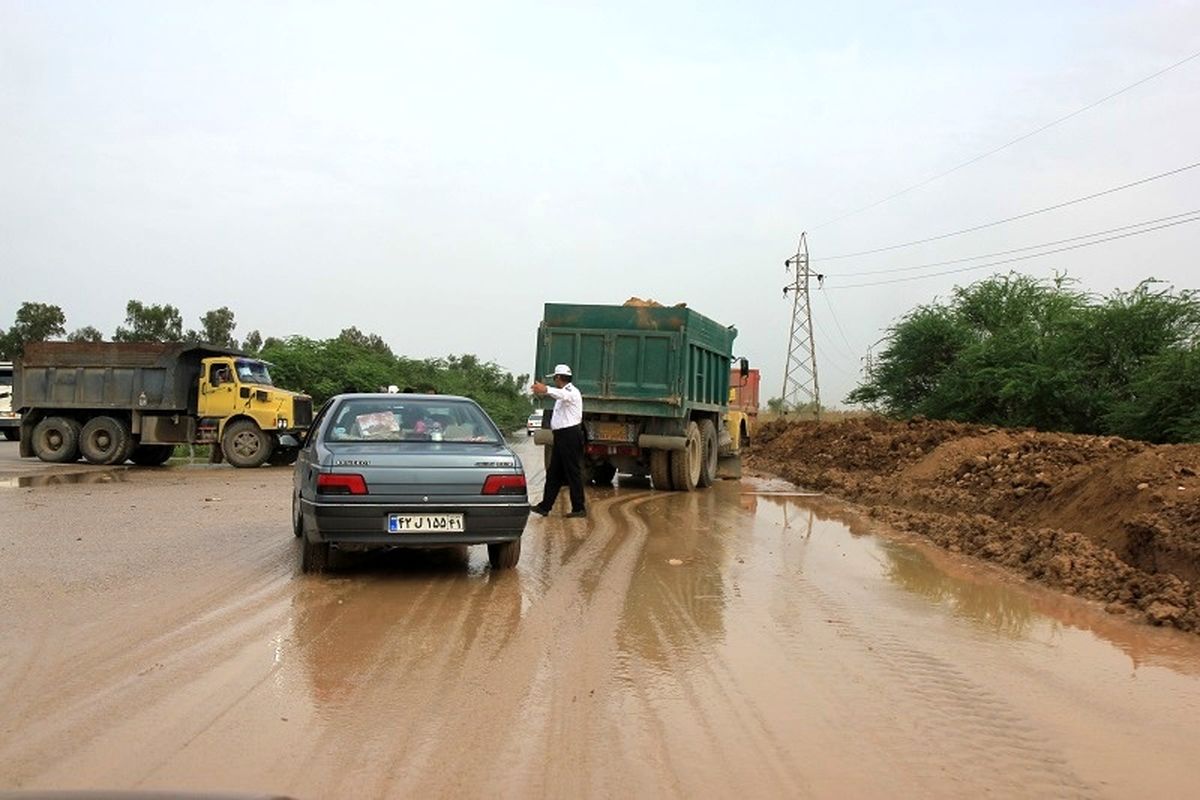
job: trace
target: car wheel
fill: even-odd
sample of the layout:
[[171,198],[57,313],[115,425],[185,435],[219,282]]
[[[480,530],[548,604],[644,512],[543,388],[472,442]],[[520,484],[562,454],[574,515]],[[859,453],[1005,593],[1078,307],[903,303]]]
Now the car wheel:
[[302,539],[301,571],[307,574],[324,572],[329,566],[331,551],[329,543],[325,542],[311,542],[306,537]]
[[507,569],[515,567],[519,561],[521,549],[521,538],[508,542],[487,544],[489,560],[493,569]]
[[298,494],[293,494],[292,503],[292,524],[295,537],[299,537],[303,535],[303,520],[300,502]]

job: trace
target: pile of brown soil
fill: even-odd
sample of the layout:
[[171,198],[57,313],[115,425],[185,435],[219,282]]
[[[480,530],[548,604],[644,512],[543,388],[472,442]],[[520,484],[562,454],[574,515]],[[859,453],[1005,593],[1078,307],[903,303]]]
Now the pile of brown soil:
[[747,466],[865,505],[871,514],[900,528],[920,534],[948,549],[997,562],[1027,577],[1103,603],[1111,612],[1137,615],[1153,623],[1200,633],[1200,445],[1157,446],[1115,438],[1057,434],[915,419],[904,423],[873,416],[828,423],[777,421],[763,428],[746,460]]

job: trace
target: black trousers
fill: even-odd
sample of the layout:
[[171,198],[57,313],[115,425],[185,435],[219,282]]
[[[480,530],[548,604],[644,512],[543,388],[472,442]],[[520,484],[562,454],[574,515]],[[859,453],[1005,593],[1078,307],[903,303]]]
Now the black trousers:
[[560,491],[564,484],[569,487],[572,511],[585,511],[583,475],[583,465],[585,445],[585,437],[582,425],[555,430],[550,464],[547,468],[543,499],[539,507],[547,511],[552,509]]

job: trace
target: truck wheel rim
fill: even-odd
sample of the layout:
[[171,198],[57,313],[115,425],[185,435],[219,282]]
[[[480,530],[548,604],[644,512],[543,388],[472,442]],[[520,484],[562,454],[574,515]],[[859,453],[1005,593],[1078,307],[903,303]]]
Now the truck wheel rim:
[[254,433],[248,432],[242,432],[235,435],[233,442],[233,449],[239,456],[248,457],[253,457],[258,453],[260,446],[258,438]]

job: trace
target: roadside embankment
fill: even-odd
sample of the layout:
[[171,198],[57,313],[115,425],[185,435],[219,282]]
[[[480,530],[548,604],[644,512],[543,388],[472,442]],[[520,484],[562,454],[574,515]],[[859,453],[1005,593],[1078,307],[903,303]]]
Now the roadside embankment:
[[820,490],[864,506],[868,513],[900,529],[921,535],[946,549],[995,562],[1033,580],[1103,603],[1109,611],[1139,617],[1151,623],[1200,632],[1200,445],[1153,445],[1116,438],[1047,433],[920,419],[898,421],[872,416],[827,423],[777,421],[763,427],[746,461],[748,468],[777,475],[803,487]]

